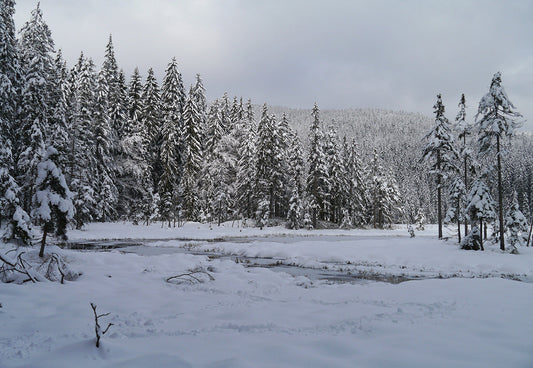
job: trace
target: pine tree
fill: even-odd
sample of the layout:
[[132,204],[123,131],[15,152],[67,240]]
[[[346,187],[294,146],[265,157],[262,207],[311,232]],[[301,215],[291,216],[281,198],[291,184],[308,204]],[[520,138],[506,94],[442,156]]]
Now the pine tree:
[[207,130],[207,103],[205,95],[206,91],[203,85],[203,82],[199,74],[197,74],[195,83],[192,87],[190,94],[195,103],[197,108],[200,115],[200,120],[199,129],[202,135],[201,141],[203,141],[203,136]]
[[328,196],[330,185],[329,171],[328,167],[327,158],[323,145],[324,139],[324,135],[321,129],[320,124],[319,109],[315,103],[312,114],[313,120],[311,126],[311,130],[309,136],[309,159],[308,157],[309,166],[307,178],[307,193],[309,197],[312,210],[312,215],[313,227],[316,228],[318,218],[324,219],[324,210],[327,206],[329,200]]
[[142,120],[143,108],[142,92],[143,88],[140,75],[136,67],[132,76],[129,86],[126,106],[127,114],[127,118],[121,135],[120,146],[120,155],[116,158],[117,186],[119,192],[118,205],[118,210],[119,216],[132,220],[134,224],[138,224],[140,220],[144,218],[143,201],[147,200],[151,203],[151,198],[153,194],[153,186],[151,183],[151,172],[149,166],[145,136],[143,135],[144,127]]
[[525,246],[527,243],[529,235],[528,233],[529,229],[529,225],[526,218],[520,209],[517,198],[516,192],[514,192],[512,202],[507,214],[505,218],[505,225],[509,233],[508,239],[510,246],[514,248],[513,250],[516,252],[516,246]]
[[161,98],[159,88],[152,68],[150,68],[145,82],[142,97],[143,101],[142,106],[143,106],[142,117],[144,141],[149,155],[149,164],[151,172],[152,180],[154,184],[154,191],[157,192],[156,185],[161,175],[160,153],[161,135],[162,128],[161,119]]
[[[455,129],[458,133],[459,138],[463,144],[460,152],[460,156],[463,160],[463,172],[464,180],[463,185],[466,191],[469,186],[468,178],[469,168],[469,162],[471,159],[472,154],[471,149],[467,144],[467,140],[468,136],[472,133],[472,126],[466,120],[466,101],[465,96],[466,95],[462,94],[459,104],[459,111],[456,117]],[[465,218],[464,225],[464,234],[466,235],[468,232],[468,226]]]
[[183,115],[183,148],[183,175],[182,179],[183,197],[183,208],[185,217],[194,220],[198,218],[198,212],[197,204],[199,195],[198,190],[199,179],[198,176],[201,168],[202,160],[201,134],[202,114],[199,108],[196,104],[197,99],[192,88],[185,104]]
[[466,193],[466,189],[462,177],[455,177],[449,186],[449,204],[445,219],[445,222],[453,221],[457,222],[458,232],[458,242],[461,243],[461,221],[466,220],[463,214],[463,208],[462,204],[464,200]]
[[[487,222],[495,219],[496,215],[494,207],[494,201],[486,184],[484,183],[483,178],[477,178],[473,183],[467,197],[467,202],[466,213],[472,224],[472,233],[479,223],[480,245],[481,250],[484,250],[482,241],[481,232],[483,228],[483,222]],[[463,244],[463,249],[472,249],[477,250],[476,247],[472,248],[468,248],[469,244]]]
[[255,191],[256,176],[256,147],[255,143],[256,137],[255,126],[252,119],[252,123],[248,122],[245,135],[239,146],[239,159],[237,165],[237,174],[236,178],[237,192],[237,201],[240,205],[240,210],[243,215],[249,218],[253,217],[255,210],[255,199],[254,195]]
[[348,151],[346,161],[346,169],[348,180],[348,204],[350,216],[355,225],[361,225],[369,223],[370,219],[368,215],[370,204],[368,181],[367,177],[370,176],[366,171],[358,152],[358,149],[354,139],[351,144],[347,149]]
[[117,218],[116,208],[118,197],[118,191],[115,185],[113,176],[114,172],[111,169],[111,162],[110,152],[111,146],[109,110],[108,103],[108,86],[103,72],[101,71],[98,76],[94,114],[94,143],[93,152],[95,160],[95,174],[93,179],[94,183],[95,191],[94,195],[96,204],[95,213],[95,220],[100,221],[109,221]]
[[486,153],[493,145],[494,138],[496,138],[496,150],[498,181],[498,211],[500,235],[500,249],[505,251],[504,229],[503,196],[501,151],[502,139],[506,136],[512,136],[520,124],[515,120],[522,115],[514,110],[515,108],[509,99],[501,83],[501,73],[497,72],[493,77],[488,93],[483,96],[479,104],[478,111],[476,115],[476,121],[479,131],[479,140],[481,152]]
[[331,182],[330,191],[330,216],[329,220],[339,225],[343,217],[342,212],[347,202],[348,192],[349,187],[347,179],[347,174],[344,163],[337,133],[333,126],[330,126],[326,135],[326,153],[329,166],[328,174]]
[[4,144],[5,138],[0,135],[0,231],[5,226],[1,239],[6,242],[13,241],[19,241],[26,245],[30,244],[32,236],[32,228],[30,219],[27,213],[22,208],[20,204],[20,188],[13,177],[10,174],[10,165],[13,162],[10,145]]
[[19,148],[11,146],[16,143],[15,124],[17,118],[18,98],[20,83],[20,66],[17,51],[17,41],[15,35],[15,26],[13,17],[15,10],[15,0],[5,0],[0,3],[0,135],[4,137],[3,142],[4,146],[9,145],[11,151]]
[[32,178],[36,176],[37,165],[43,157],[46,137],[44,136],[48,130],[52,113],[52,84],[51,77],[53,69],[52,53],[54,52],[54,45],[49,28],[43,19],[41,10],[38,4],[36,9],[32,11],[30,20],[21,28],[20,51],[22,80],[21,103],[21,122],[19,130],[19,147],[18,170],[20,174],[19,179],[22,184],[23,206],[26,211],[30,211],[32,197],[35,191]]
[[53,232],[55,236],[64,241],[67,240],[67,224],[73,218],[74,212],[74,207],[72,201],[72,194],[68,188],[64,177],[60,169],[55,164],[58,154],[57,150],[51,146],[47,149],[46,154],[42,162],[38,166],[38,171],[35,183],[37,189],[33,198],[34,204],[34,209],[32,215],[36,222],[41,225],[42,231],[42,235],[41,246],[39,256],[43,258],[47,235]]
[[106,47],[103,65],[102,66],[102,74],[107,85],[108,95],[108,101],[110,125],[110,138],[112,143],[111,150],[112,156],[118,155],[120,138],[121,133],[126,120],[125,103],[125,96],[124,91],[125,87],[120,80],[120,74],[117,62],[115,56],[114,47],[111,34]]
[[299,229],[301,225],[301,221],[302,205],[298,190],[296,186],[293,186],[292,194],[289,200],[289,208],[287,214],[287,221],[286,226],[290,229]]
[[432,172],[436,175],[437,195],[438,234],[439,239],[442,238],[442,187],[443,179],[448,171],[454,170],[453,162],[457,156],[456,150],[455,150],[448,120],[444,115],[445,110],[440,93],[437,97],[437,101],[434,106],[435,118],[435,124],[431,131],[426,136],[428,143],[423,152],[423,159],[426,161],[432,161]]
[[205,137],[205,141],[204,150],[208,157],[214,150],[223,135],[227,134],[224,124],[221,106],[218,100],[215,100],[213,104],[210,106],[208,115],[207,116],[207,133]]
[[162,128],[162,134],[160,158],[162,169],[162,173],[158,185],[158,191],[160,198],[160,216],[170,224],[171,220],[176,218],[178,207],[178,201],[179,197],[178,188],[182,174],[182,163],[181,150],[183,122],[182,117],[183,106],[182,101],[182,86],[181,75],[177,68],[177,64],[174,57],[168,66],[163,83],[161,98],[163,127]]
[[272,216],[281,215],[280,207],[280,203],[283,198],[283,183],[282,170],[284,149],[280,130],[277,126],[275,117],[268,114],[268,109],[265,103],[263,109],[263,113],[258,125],[256,145],[256,171],[255,176],[256,182],[255,186],[256,190],[255,197],[264,200],[268,200],[270,204],[268,213]]
[[54,63],[52,81],[52,89],[51,98],[52,114],[49,121],[48,132],[46,132],[46,145],[53,145],[58,150],[60,162],[56,164],[64,171],[68,166],[68,154],[70,150],[70,137],[67,118],[69,106],[68,107],[69,85],[69,73],[64,59],[63,59],[61,50],[58,50]]
[[95,189],[93,179],[95,172],[95,157],[92,149],[94,136],[93,132],[94,112],[95,107],[96,77],[92,60],[86,59],[82,53],[72,73],[73,78],[70,102],[72,111],[69,115],[71,136],[71,142],[68,172],[69,181],[67,183],[73,194],[73,201],[76,211],[74,217],[76,229],[95,219],[96,210]]

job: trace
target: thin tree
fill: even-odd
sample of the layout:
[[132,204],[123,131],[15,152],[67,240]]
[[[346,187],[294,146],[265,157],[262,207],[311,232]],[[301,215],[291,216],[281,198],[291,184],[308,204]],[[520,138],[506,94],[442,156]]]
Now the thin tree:
[[498,184],[498,199],[499,237],[500,249],[505,251],[504,226],[504,212],[502,174],[502,166],[501,147],[503,136],[512,136],[520,124],[516,119],[523,115],[515,111],[515,107],[509,99],[501,83],[501,73],[497,72],[493,77],[488,93],[482,97],[479,104],[478,111],[476,115],[476,122],[478,126],[480,137],[479,136],[480,150],[484,154],[493,147],[494,137],[496,141],[496,149]]
[[74,207],[72,203],[72,194],[67,187],[65,179],[60,169],[56,166],[55,162],[58,158],[58,151],[50,145],[47,150],[44,160],[38,164],[38,170],[35,183],[36,187],[36,191],[33,199],[34,207],[32,214],[36,222],[41,225],[42,231],[41,248],[38,256],[43,258],[47,235],[53,232],[56,236],[63,240],[67,240],[67,224],[73,218],[74,212]]
[[443,237],[442,226],[443,219],[442,212],[442,189],[443,179],[447,171],[454,169],[453,164],[454,160],[457,156],[453,143],[453,138],[451,134],[450,125],[448,119],[444,116],[445,110],[440,93],[438,94],[436,102],[434,106],[435,119],[435,123],[433,128],[426,136],[428,143],[424,150],[423,156],[423,160],[428,161],[432,161],[431,168],[436,177],[437,193],[437,207],[438,229],[438,235],[439,239]]
[[[467,143],[467,138],[471,133],[472,128],[470,124],[466,120],[466,101],[465,96],[466,95],[462,94],[459,104],[459,111],[456,117],[455,129],[458,133],[459,138],[463,144],[460,153],[463,159],[463,173],[464,179],[463,184],[465,192],[469,186],[468,179],[468,174],[469,170],[468,165],[468,161],[471,155],[471,151]],[[465,217],[464,226],[464,231],[465,237],[468,232],[468,224]]]

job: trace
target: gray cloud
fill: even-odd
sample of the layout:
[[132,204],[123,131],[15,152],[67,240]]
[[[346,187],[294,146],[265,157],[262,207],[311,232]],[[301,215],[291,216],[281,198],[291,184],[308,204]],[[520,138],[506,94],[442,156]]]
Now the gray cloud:
[[[125,0],[103,1],[41,0],[41,6],[58,48],[62,48],[68,61],[73,64],[81,50],[92,56],[97,64],[101,64],[108,35],[112,33],[119,63],[129,75],[137,65],[144,73],[151,65],[160,77],[172,56],[177,57],[186,82],[192,82],[195,74],[200,73],[204,79],[210,100],[226,92],[252,98],[254,102],[295,107],[310,107],[316,100],[322,108],[373,107],[418,111],[431,115],[436,93],[442,92],[450,120],[454,118],[460,94],[465,92],[471,119],[482,95],[487,92],[492,74],[502,70],[504,85],[511,99],[528,120],[533,120],[533,48],[530,39],[533,29],[533,3],[529,1],[320,1],[179,0],[133,1]],[[18,28],[27,19],[36,1],[18,0],[16,21]],[[533,131],[533,122],[528,122],[526,128]]]

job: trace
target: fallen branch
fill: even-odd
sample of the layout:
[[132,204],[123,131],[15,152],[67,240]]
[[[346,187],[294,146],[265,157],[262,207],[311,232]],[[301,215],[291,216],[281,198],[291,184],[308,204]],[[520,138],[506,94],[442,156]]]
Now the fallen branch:
[[173,276],[170,277],[166,279],[166,282],[169,282],[174,279],[177,279],[191,283],[197,282],[198,283],[202,283],[205,281],[195,276],[195,275],[199,274],[202,275],[207,275],[210,281],[214,281],[215,279],[211,274],[205,271],[201,270],[192,270],[192,271],[185,273]]
[[93,303],[90,303],[91,306],[93,310],[95,321],[96,346],[98,349],[100,346],[100,340],[101,336],[105,335],[109,329],[113,324],[114,323],[109,323],[106,329],[102,331],[101,327],[99,323],[99,318],[106,316],[107,316],[111,313],[106,313],[98,315],[96,311],[97,306]]
[[[19,273],[27,276],[29,278],[22,281],[23,283],[28,281],[32,281],[34,283],[38,281],[36,277],[32,274],[31,269],[31,265],[21,257],[25,252],[20,252],[16,258],[16,262],[9,261],[5,256],[0,255],[0,259],[3,263],[0,267],[0,272],[4,281],[9,282],[15,281],[8,278],[9,273]],[[16,251],[13,249],[5,253],[6,254],[12,251]]]

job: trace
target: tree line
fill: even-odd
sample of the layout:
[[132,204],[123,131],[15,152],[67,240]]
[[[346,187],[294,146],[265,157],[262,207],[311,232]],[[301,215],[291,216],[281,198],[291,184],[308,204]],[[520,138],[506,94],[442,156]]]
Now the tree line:
[[32,226],[41,225],[43,232],[42,244],[50,233],[64,238],[68,222],[78,228],[91,221],[129,220],[137,224],[158,220],[171,227],[184,221],[220,222],[238,218],[251,219],[260,227],[275,219],[286,221],[288,227],[319,226],[322,221],[348,227],[369,224],[379,227],[389,226],[400,211],[398,187],[391,172],[382,166],[377,153],[366,163],[361,160],[356,142],[339,136],[333,125],[325,128],[316,104],[310,118],[310,131],[306,142],[302,143],[285,115],[278,117],[270,113],[266,103],[257,119],[251,101],[225,95],[211,103],[207,103],[202,79],[199,74],[187,91],[175,58],[168,63],[161,86],[150,68],[144,81],[137,68],[128,79],[118,65],[111,36],[106,46],[103,65],[98,68],[91,59],[82,53],[72,69],[67,66],[60,49],[56,52],[52,36],[38,5],[22,28],[17,39],[13,20],[14,0],[1,1],[0,46],[0,195],[3,238],[28,243],[32,237]]

